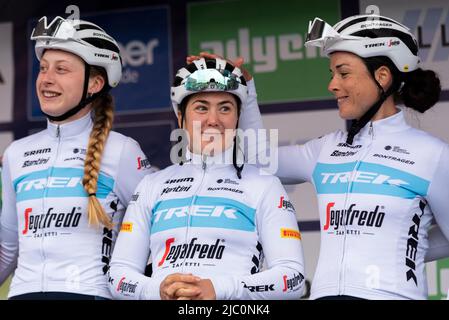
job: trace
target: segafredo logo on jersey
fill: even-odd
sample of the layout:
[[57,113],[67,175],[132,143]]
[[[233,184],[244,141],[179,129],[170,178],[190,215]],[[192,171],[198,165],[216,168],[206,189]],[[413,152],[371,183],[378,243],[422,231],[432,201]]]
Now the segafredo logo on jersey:
[[286,275],[283,276],[283,292],[292,291],[296,291],[299,289],[300,285],[303,281],[304,280],[304,276],[300,273],[296,274],[295,274],[290,278]]
[[280,201],[277,207],[281,209],[287,210],[293,212],[295,211],[293,204],[289,201],[287,199],[286,201],[284,196],[281,196],[280,199]]
[[139,282],[137,280],[134,284],[132,281],[126,281],[126,277],[122,277],[119,282],[117,286],[116,291],[126,296],[132,296],[135,294],[137,286]]
[[78,227],[82,216],[80,207],[74,207],[68,212],[54,212],[55,210],[53,207],[48,209],[47,213],[33,213],[31,208],[26,208],[24,212],[24,227],[22,231],[22,235],[28,235],[30,231],[34,235],[38,230],[42,230],[52,228],[73,228]]
[[[198,238],[192,238],[188,244],[186,243],[175,245],[176,238],[170,238],[166,240],[165,247],[165,251],[162,257],[158,263],[158,266],[161,267],[166,261],[174,267],[180,266],[179,263],[177,264],[178,259],[187,259],[196,261],[200,259],[208,259],[221,260],[225,249],[225,245],[221,244],[225,242],[223,239],[218,239],[213,243],[197,243]],[[189,262],[189,266],[199,266],[199,262]]]
[[318,194],[346,194],[349,189],[351,193],[372,194],[385,195],[409,199],[419,196],[426,196],[429,185],[429,181],[413,174],[390,167],[378,164],[365,162],[350,162],[348,163],[337,164],[319,163],[317,164],[313,173],[313,178]]
[[245,231],[254,231],[255,227],[255,209],[251,208],[240,202],[227,198],[194,196],[186,198],[176,199],[171,199],[158,202],[153,208],[151,220],[151,234],[166,230],[177,228],[186,227],[189,222],[190,227],[208,227],[226,229],[231,229]]
[[356,204],[351,204],[346,211],[346,209],[334,209],[335,202],[329,202],[326,207],[326,221],[323,230],[327,231],[331,227],[335,230],[339,229],[340,226],[364,226],[368,227],[379,228],[382,226],[385,216],[385,212],[380,211],[384,208],[377,205],[373,210],[364,210],[356,208]]
[[[54,197],[58,198],[65,197],[87,197],[87,194],[82,184],[82,178],[85,172],[80,168],[65,168],[51,167],[44,170],[31,172],[16,179],[13,182],[16,193],[16,202],[28,200],[43,198],[43,197],[50,198]],[[97,198],[104,199],[112,191],[114,184],[114,179],[101,173],[98,180]]]
[[147,158],[143,159],[140,157],[138,157],[137,160],[137,170],[146,169],[150,167],[151,167],[150,162]]

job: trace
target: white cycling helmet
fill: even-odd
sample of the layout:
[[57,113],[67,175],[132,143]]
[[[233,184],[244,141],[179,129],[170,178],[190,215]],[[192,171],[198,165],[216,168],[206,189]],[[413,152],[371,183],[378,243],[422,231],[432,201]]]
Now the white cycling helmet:
[[31,35],[31,40],[36,40],[35,49],[36,57],[40,60],[45,49],[58,49],[70,52],[82,58],[88,65],[103,67],[106,71],[108,79],[108,83],[110,87],[116,87],[120,81],[122,73],[122,67],[120,53],[117,42],[100,27],[90,22],[79,20],[67,20],[59,16],[55,18],[48,25],[46,15],[38,20],[38,22]]
[[240,69],[231,65],[222,59],[209,59],[201,58],[186,66],[178,70],[175,77],[174,83],[171,89],[171,99],[174,112],[178,116],[178,108],[185,97],[200,92],[227,92],[233,94],[239,98],[241,103],[242,108],[245,106],[248,93],[246,82]]
[[344,51],[353,53],[363,58],[382,56],[386,56],[390,59],[400,72],[410,72],[418,69],[420,61],[417,42],[414,36],[407,27],[390,18],[374,15],[354,15],[339,22],[332,27],[320,18],[316,18],[309,23],[309,29],[305,45],[323,48],[324,53],[329,56],[332,52],[339,51]]

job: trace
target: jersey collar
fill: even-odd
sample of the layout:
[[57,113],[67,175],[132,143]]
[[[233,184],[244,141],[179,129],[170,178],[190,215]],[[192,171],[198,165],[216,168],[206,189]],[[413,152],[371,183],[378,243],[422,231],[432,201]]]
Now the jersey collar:
[[90,133],[92,125],[92,119],[91,113],[86,114],[86,115],[79,119],[62,124],[56,124],[51,122],[47,119],[47,130],[50,136],[54,137],[58,137],[58,131],[59,133],[59,137],[64,138],[75,136],[80,134],[84,132],[88,132]]
[[365,138],[374,136],[375,137],[386,135],[406,130],[410,128],[405,119],[403,111],[399,109],[397,113],[389,117],[382,119],[368,122],[360,131],[359,136]]
[[232,163],[233,156],[233,146],[231,146],[223,152],[212,156],[208,156],[200,154],[193,153],[188,150],[186,154],[187,163],[200,166],[209,168],[212,167],[220,167],[234,164]]

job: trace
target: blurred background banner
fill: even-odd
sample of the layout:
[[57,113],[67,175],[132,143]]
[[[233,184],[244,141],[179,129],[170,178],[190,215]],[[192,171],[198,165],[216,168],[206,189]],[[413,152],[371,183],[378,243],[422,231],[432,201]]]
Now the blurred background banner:
[[[85,19],[104,27],[108,33],[112,34],[118,43],[121,51],[123,67],[123,75],[119,86],[112,90],[116,103],[116,112],[120,114],[141,112],[165,111],[171,108],[170,94],[171,76],[171,60],[169,14],[169,8],[166,6],[158,8],[127,9],[111,12],[81,15],[81,19]],[[30,76],[29,92],[31,109],[31,118],[42,117],[34,85],[39,69],[39,63],[34,54],[34,43],[29,40]],[[29,23],[29,35],[37,20],[32,18]]]
[[187,15],[187,25],[189,52],[209,51],[233,60],[239,56],[244,57],[249,71],[256,77],[260,103],[272,103],[298,101],[316,99],[329,99],[330,95],[326,88],[329,75],[327,59],[322,57],[317,47],[306,49],[304,45],[308,27],[308,22],[316,16],[320,17],[332,24],[336,23],[340,17],[340,2],[336,0],[326,1],[326,6],[321,2],[308,2],[289,0],[282,1],[282,5],[274,1],[246,0],[235,0],[226,2],[196,3],[188,4]]

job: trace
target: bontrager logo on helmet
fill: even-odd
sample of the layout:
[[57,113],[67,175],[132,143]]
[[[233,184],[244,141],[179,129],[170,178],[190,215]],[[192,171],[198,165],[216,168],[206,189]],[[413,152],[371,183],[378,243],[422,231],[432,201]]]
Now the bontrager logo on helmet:
[[116,87],[120,81],[122,72],[122,66],[120,56],[120,51],[117,42],[111,37],[100,27],[90,22],[79,20],[67,20],[58,16],[51,22],[47,24],[47,17],[43,16],[38,22],[31,35],[31,40],[36,40],[35,52],[39,61],[46,49],[57,49],[67,51],[79,56],[89,65],[102,67],[106,70],[108,83],[110,87]]
[[171,89],[171,97],[173,109],[177,116],[178,107],[185,97],[200,92],[214,92],[221,91],[228,92],[237,96],[241,100],[242,109],[246,103],[248,91],[244,77],[240,69],[231,65],[222,59],[206,59],[202,58],[182,68],[176,73],[174,84]]
[[314,21],[309,23],[309,30],[305,46],[316,46],[322,48],[327,56],[336,51],[345,51],[353,53],[363,58],[382,56],[390,58],[400,72],[409,72],[418,69],[420,60],[418,54],[418,49],[417,42],[414,36],[407,27],[392,19],[386,17],[374,15],[357,15],[342,20],[333,27],[328,24],[319,18],[315,18]]

